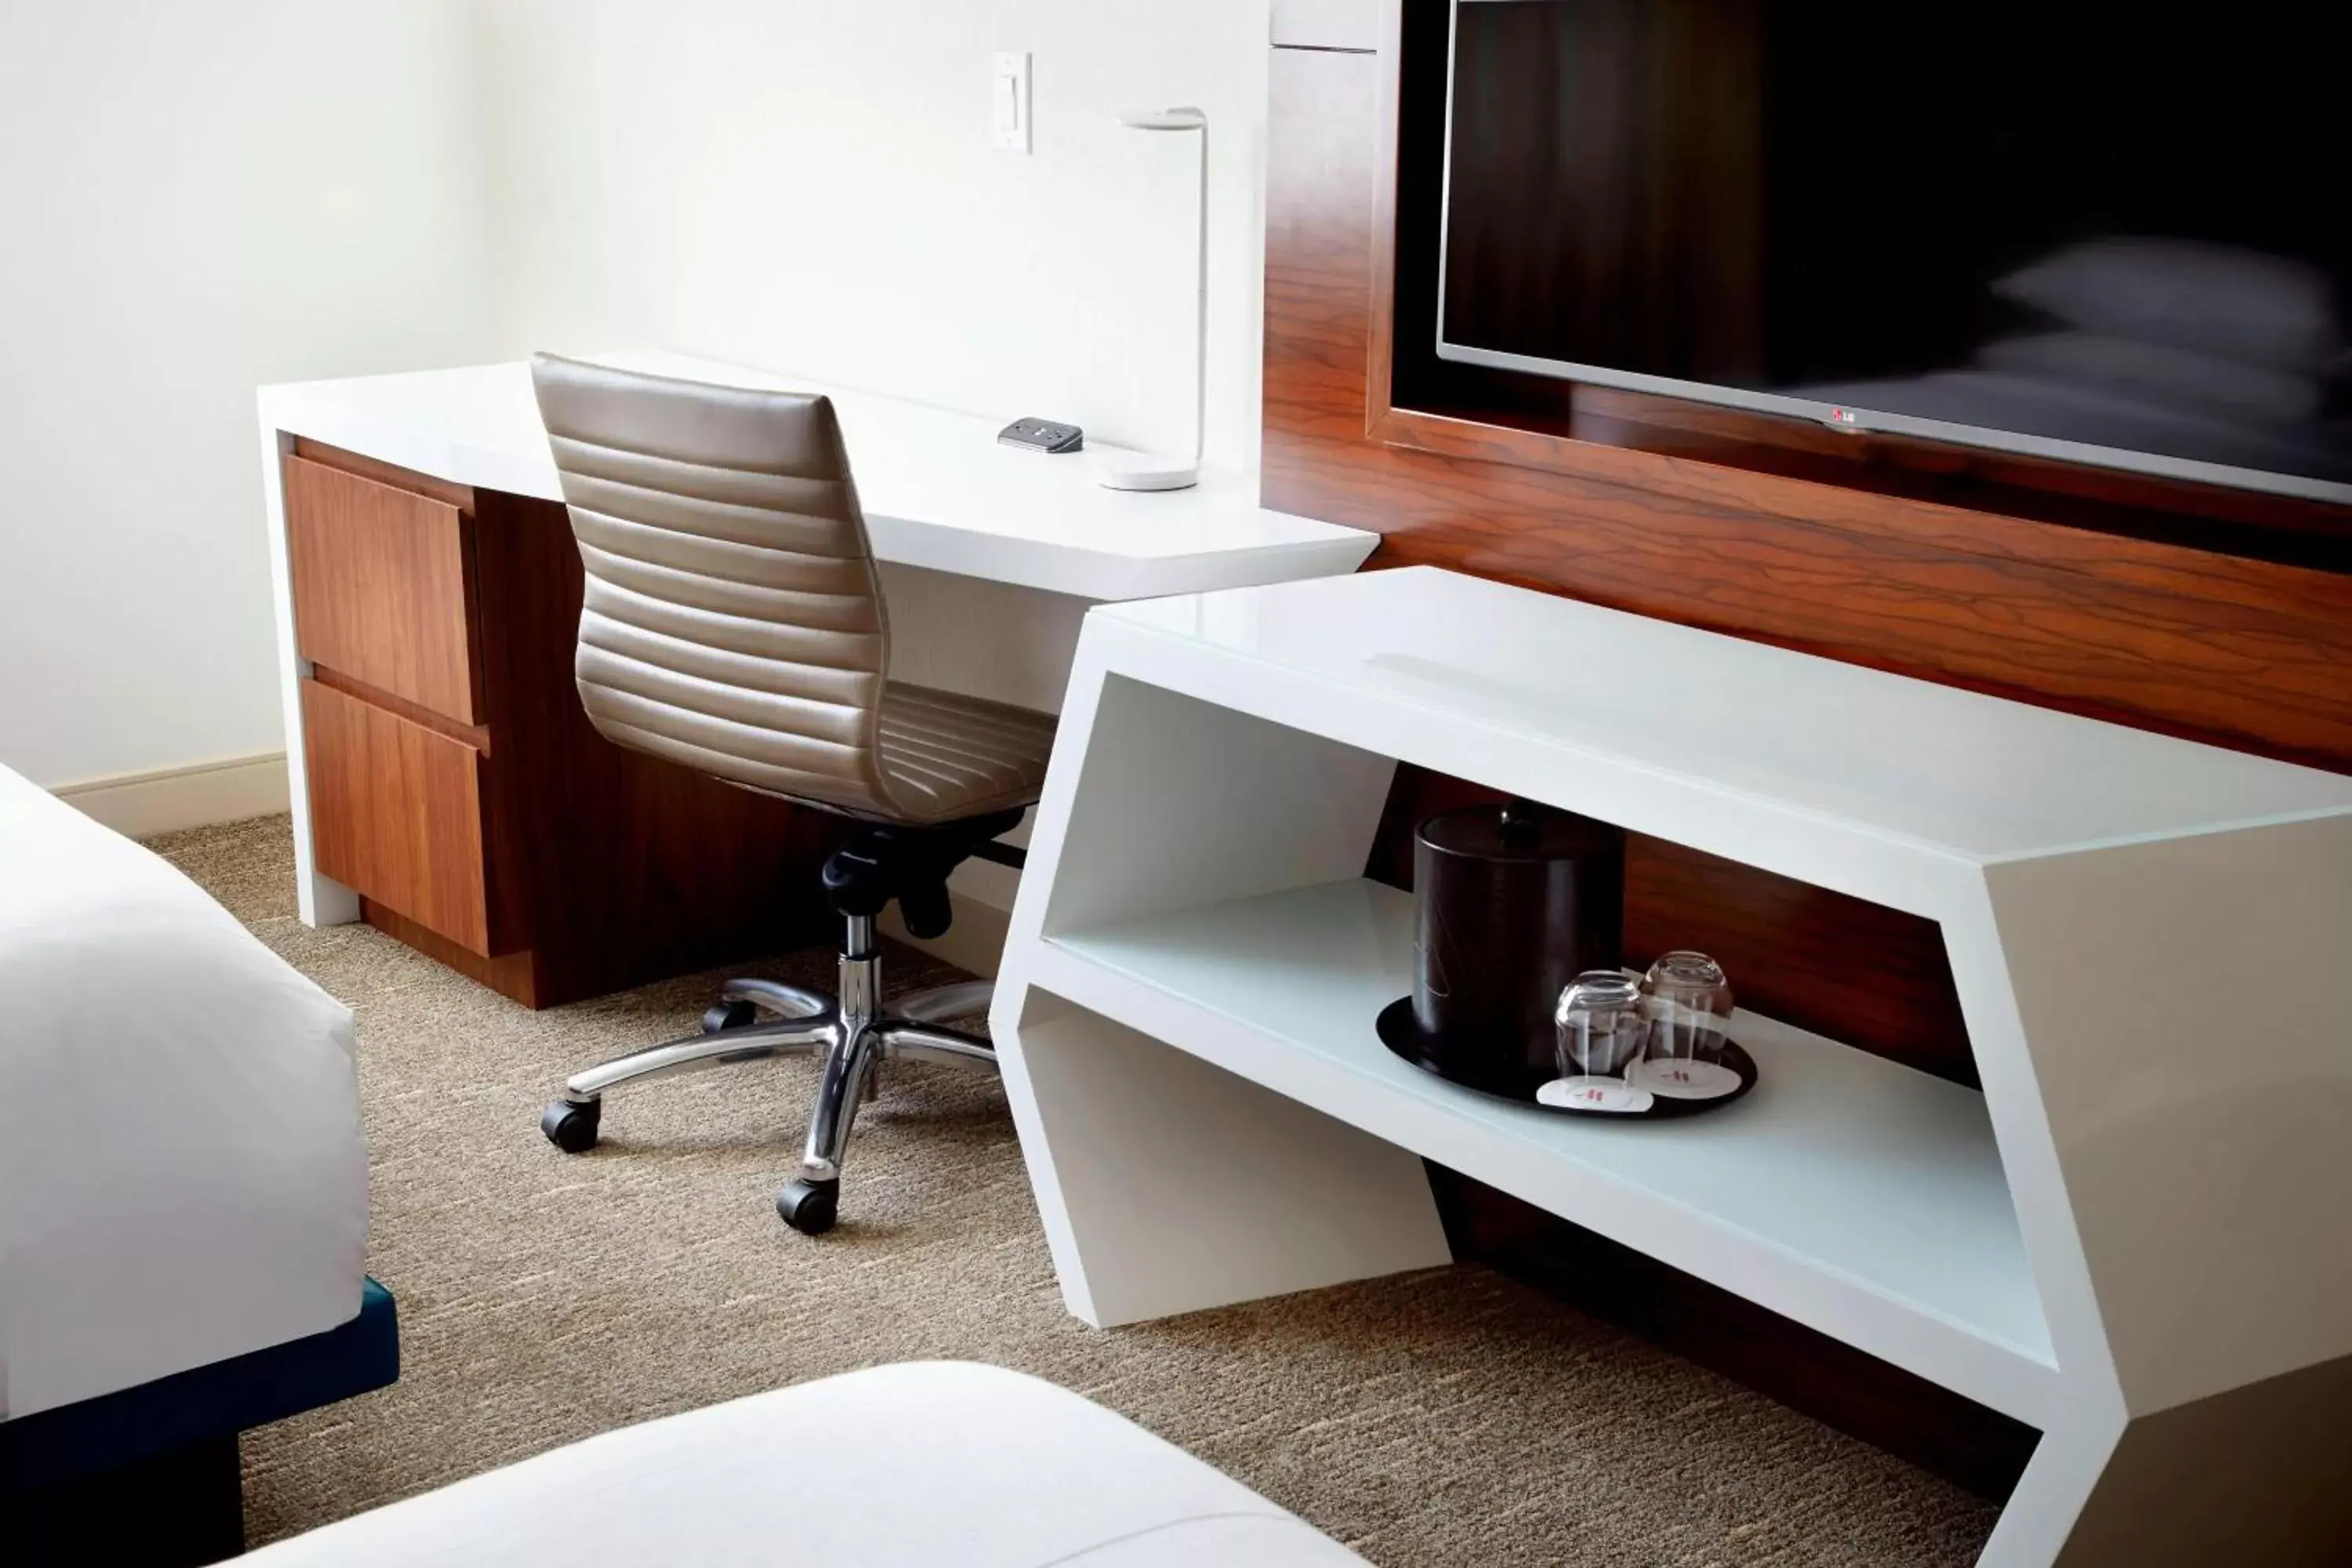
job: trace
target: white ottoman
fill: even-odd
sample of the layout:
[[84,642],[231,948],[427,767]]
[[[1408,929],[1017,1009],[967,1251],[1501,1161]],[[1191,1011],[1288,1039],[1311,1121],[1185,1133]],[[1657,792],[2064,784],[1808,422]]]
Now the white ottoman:
[[599,1436],[257,1551],[242,1561],[265,1568],[498,1568],[521,1563],[561,1563],[565,1568],[1339,1568],[1363,1560],[1241,1485],[1114,1414],[1045,1382],[1001,1369],[955,1362],[887,1366],[809,1383]]

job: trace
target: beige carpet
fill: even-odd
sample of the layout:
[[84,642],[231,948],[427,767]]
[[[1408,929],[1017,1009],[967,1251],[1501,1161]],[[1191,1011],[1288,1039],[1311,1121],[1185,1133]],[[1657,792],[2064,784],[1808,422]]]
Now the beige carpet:
[[[1001,1091],[992,1081],[904,1068],[859,1119],[838,1231],[815,1242],[786,1231],[770,1206],[797,1152],[814,1068],[793,1062],[688,1078],[613,1097],[593,1155],[561,1156],[535,1131],[537,1110],[564,1073],[604,1055],[690,1029],[713,991],[712,975],[533,1015],[362,926],[311,931],[294,919],[288,821],[281,817],[170,836],[159,847],[294,963],[354,1008],[373,1172],[372,1268],[399,1299],[404,1372],[396,1386],[247,1436],[247,1515],[256,1542],[298,1531],[607,1428],[858,1366],[914,1357],[964,1357],[1030,1371],[1088,1394],[1250,1484],[1388,1568],[1504,1565],[1967,1564],[1980,1549],[1994,1510],[1937,1479],[1485,1270],[1465,1266],[1103,1332],[1063,1311]],[[811,953],[753,968],[806,983],[829,979],[829,959]],[[911,986],[944,973],[908,954],[893,981]]]

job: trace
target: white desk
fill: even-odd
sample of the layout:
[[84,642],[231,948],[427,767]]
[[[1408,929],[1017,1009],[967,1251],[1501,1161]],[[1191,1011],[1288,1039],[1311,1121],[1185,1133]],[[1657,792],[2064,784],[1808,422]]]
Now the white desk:
[[[1127,600],[1351,572],[1371,552],[1377,535],[1260,508],[1255,475],[1212,470],[1192,489],[1148,494],[1102,489],[1082,455],[1041,455],[998,445],[994,435],[1012,416],[982,417],[657,350],[584,356],[609,364],[712,383],[825,393],[835,400],[877,558],[884,563],[901,635],[892,648],[894,675],[1040,707],[1057,700],[1084,602]],[[286,543],[280,456],[300,437],[454,483],[552,501],[562,499],[524,363],[427,372],[262,387],[258,405],[301,913],[313,925],[356,920],[357,898],[312,868],[300,688],[307,666],[297,652]],[[978,865],[960,870],[956,886],[986,904],[1010,905],[1009,872]],[[947,953],[963,963],[989,963],[999,932],[982,922]],[[990,689],[985,679],[996,663],[1019,667],[1013,688]]]
[[[1378,541],[1375,534],[1260,508],[1255,474],[1209,470],[1193,489],[1152,494],[1108,490],[1095,483],[1084,455],[1041,455],[998,445],[994,435],[1011,418],[982,417],[657,350],[583,356],[605,363],[692,380],[825,394],[834,399],[877,559],[1103,602],[1150,597],[1354,571]],[[259,411],[273,474],[277,433],[304,437],[457,483],[551,500],[562,499],[524,363],[262,387]]]
[[[2317,1531],[2352,1530],[2352,1055],[2341,985],[2352,938],[2352,781],[1424,568],[1104,607],[1087,618],[991,1018],[1066,1301],[1089,1321],[1116,1324],[1444,1261],[1448,1253],[1419,1161],[1433,1159],[2046,1430],[1986,1553],[1987,1564],[2306,1563]],[[1372,1021],[1412,984],[1411,899],[1360,878],[1396,761],[1433,768],[1939,921],[1984,1089],[1981,1094],[1743,1011],[1734,1027],[1762,1069],[1756,1090],[1717,1116],[1638,1125],[1570,1119],[1459,1089],[1389,1054]]]

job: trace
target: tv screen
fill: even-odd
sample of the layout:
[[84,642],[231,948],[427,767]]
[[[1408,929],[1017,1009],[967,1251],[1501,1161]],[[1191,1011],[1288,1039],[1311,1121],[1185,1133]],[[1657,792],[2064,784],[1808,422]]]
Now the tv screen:
[[1454,0],[1437,349],[1442,358],[1813,417],[1842,427],[1886,430],[2329,500],[2352,500],[2352,6],[2312,4],[1981,0],[1964,5],[1863,5],[1800,0]]

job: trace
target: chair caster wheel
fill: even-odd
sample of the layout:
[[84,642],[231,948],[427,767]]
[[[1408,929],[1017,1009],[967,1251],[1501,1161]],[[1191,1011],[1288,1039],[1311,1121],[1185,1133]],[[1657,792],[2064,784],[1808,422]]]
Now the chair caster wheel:
[[817,1183],[796,1180],[783,1186],[776,1201],[777,1212],[788,1226],[803,1235],[819,1236],[833,1227],[837,1215],[838,1180]]
[[601,1113],[601,1100],[581,1103],[560,1100],[548,1104],[541,1114],[541,1130],[550,1142],[566,1153],[583,1153],[593,1148],[597,1143]]
[[757,1012],[755,1005],[748,1000],[738,999],[719,1003],[708,1009],[702,1017],[701,1029],[704,1034],[719,1034],[730,1029],[749,1026],[756,1021]]

